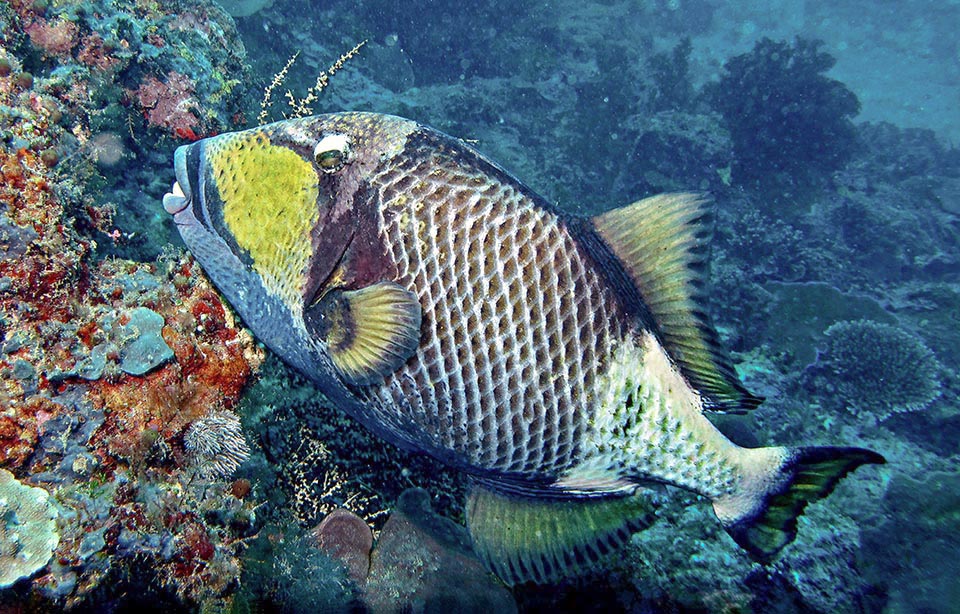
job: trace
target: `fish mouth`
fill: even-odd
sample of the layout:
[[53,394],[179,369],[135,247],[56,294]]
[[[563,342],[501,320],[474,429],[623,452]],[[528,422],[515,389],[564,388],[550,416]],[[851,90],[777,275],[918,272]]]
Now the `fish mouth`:
[[174,167],[176,179],[173,184],[170,192],[165,194],[162,201],[165,211],[171,215],[175,215],[187,209],[191,204],[192,200],[191,183],[188,176],[187,163],[187,148],[190,146],[181,146],[175,151],[174,158]]

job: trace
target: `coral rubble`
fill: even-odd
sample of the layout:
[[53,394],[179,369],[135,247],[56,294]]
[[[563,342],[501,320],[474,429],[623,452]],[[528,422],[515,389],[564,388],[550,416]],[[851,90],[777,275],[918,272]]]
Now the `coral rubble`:
[[[103,257],[100,250],[123,238],[115,222],[116,206],[98,202],[102,162],[113,146],[143,153],[144,143],[133,134],[148,127],[121,105],[119,84],[151,78],[137,59],[154,48],[155,69],[183,61],[169,55],[178,37],[194,41],[209,34],[209,17],[198,18],[208,32],[161,27],[216,8],[201,2],[176,15],[135,3],[112,3],[101,10],[82,10],[76,3],[13,2],[0,11],[5,33],[0,38],[0,109],[0,174],[0,437],[5,510],[5,550],[20,561],[4,570],[22,577],[38,572],[30,585],[18,583],[9,589],[49,610],[88,602],[123,603],[125,590],[113,580],[149,571],[151,585],[182,604],[218,598],[239,576],[238,556],[253,517],[254,501],[236,496],[222,476],[204,480],[190,464],[183,437],[193,422],[231,411],[262,356],[190,260],[172,251],[155,263]],[[204,76],[205,97],[213,106],[197,108],[196,126],[207,130],[231,124],[227,98],[217,95]],[[22,492],[30,494],[44,509],[31,511]],[[113,99],[105,111],[95,111],[103,98]],[[130,137],[99,138],[96,132]]]

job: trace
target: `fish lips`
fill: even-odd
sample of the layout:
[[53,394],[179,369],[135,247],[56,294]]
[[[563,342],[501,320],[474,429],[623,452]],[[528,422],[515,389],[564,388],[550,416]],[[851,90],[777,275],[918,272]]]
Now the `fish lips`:
[[162,204],[166,212],[174,216],[174,223],[179,224],[185,224],[194,222],[198,219],[191,210],[194,204],[195,191],[194,186],[198,185],[198,164],[188,164],[188,159],[198,158],[200,154],[200,143],[195,143],[178,147],[174,154],[174,169],[176,178],[170,191],[163,196]]

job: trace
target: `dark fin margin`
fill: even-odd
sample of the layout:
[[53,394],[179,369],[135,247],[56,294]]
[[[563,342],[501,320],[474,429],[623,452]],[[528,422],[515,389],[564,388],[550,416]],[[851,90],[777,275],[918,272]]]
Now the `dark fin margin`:
[[[804,447],[791,450],[791,454],[780,468],[781,479],[776,481],[773,489],[765,493],[760,493],[761,498],[751,510],[724,523],[724,527],[737,543],[759,561],[768,562],[783,548],[795,539],[797,532],[797,520],[808,504],[828,496],[843,477],[863,464],[883,464],[887,461],[881,455],[866,449],[850,447]],[[713,505],[721,518],[730,517],[730,510],[724,509],[725,501],[719,498]]]
[[707,267],[714,218],[707,206],[708,199],[696,194],[664,194],[645,199],[628,206],[610,211],[593,219],[594,228],[617,257],[636,287],[654,322],[666,350],[695,388],[705,395],[705,409],[721,412],[740,412],[757,407],[764,400],[746,390],[733,369],[703,308],[705,302],[703,273]]
[[633,533],[649,526],[653,521],[653,500],[644,490],[630,496],[580,499],[545,499],[502,494],[475,484],[469,492],[467,502],[467,523],[475,551],[485,566],[509,586],[525,582],[546,583],[587,569],[625,544]]

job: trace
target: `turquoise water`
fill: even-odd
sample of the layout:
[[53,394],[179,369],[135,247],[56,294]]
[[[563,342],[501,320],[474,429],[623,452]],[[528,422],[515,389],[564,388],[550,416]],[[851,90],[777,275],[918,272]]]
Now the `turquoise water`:
[[[960,514],[958,366],[960,358],[959,152],[960,4],[920,2],[586,2],[476,3],[356,1],[131,1],[13,0],[0,4],[0,469],[0,519],[0,606],[15,611],[408,611],[465,610],[685,612],[956,612]],[[767,566],[754,561],[724,533],[706,500],[671,487],[651,526],[588,574],[543,586],[503,587],[478,565],[463,528],[466,477],[426,456],[387,445],[333,408],[313,387],[254,341],[190,259],[161,203],[174,180],[173,152],[180,144],[290,116],[287,91],[315,113],[360,110],[406,116],[466,141],[565,212],[588,217],[669,190],[710,193],[715,216],[707,308],[745,386],[767,400],[748,416],[715,416],[717,426],[740,445],[845,445],[877,450],[888,464],[858,469],[800,519],[798,538]],[[308,90],[323,72],[335,72],[313,101]],[[329,68],[363,40],[365,44],[334,71]]]

